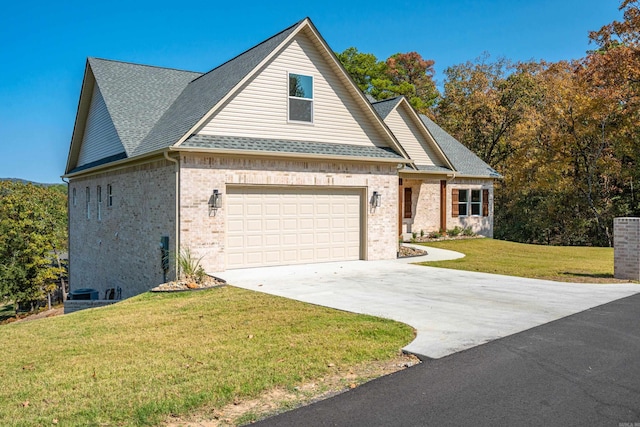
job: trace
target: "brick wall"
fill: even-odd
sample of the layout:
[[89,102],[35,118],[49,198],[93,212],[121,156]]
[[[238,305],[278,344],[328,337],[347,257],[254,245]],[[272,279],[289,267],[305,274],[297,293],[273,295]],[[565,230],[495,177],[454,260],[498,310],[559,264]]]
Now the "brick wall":
[[[493,228],[494,208],[493,197],[494,193],[493,188],[493,180],[489,179],[456,178],[447,184],[447,229],[451,229],[457,226],[463,228],[470,227],[476,233],[488,237],[493,237]],[[455,219],[452,215],[452,188],[462,189],[478,190],[489,189],[489,216],[485,217],[479,216],[460,216]]]
[[[464,228],[469,227],[476,233],[489,237],[493,237],[493,180],[487,179],[457,178],[447,182],[446,208],[446,229],[452,229],[457,226]],[[423,230],[425,234],[440,230],[440,178],[428,178],[418,179],[404,178],[400,192],[405,188],[412,188],[412,206],[413,218],[402,218],[403,233],[415,233],[419,235]],[[471,216],[453,218],[452,213],[452,192],[453,188],[464,189],[489,189],[489,216],[485,217]]]
[[[115,171],[69,180],[69,239],[70,289],[93,288],[98,290],[102,299],[107,288],[122,287],[122,297],[126,298],[146,291],[163,282],[160,246],[161,236],[170,236],[171,251],[175,251],[175,166],[164,159]],[[102,187],[101,221],[97,217],[97,185]],[[85,191],[88,186],[90,193],[90,214],[87,220]],[[108,185],[112,186],[114,206],[108,207]],[[173,277],[173,272],[169,272],[169,277]],[[74,205],[73,192],[76,192]]]
[[426,234],[433,231],[438,231],[440,227],[440,179],[403,179],[403,185],[399,191],[404,191],[403,188],[412,188],[412,206],[413,218],[403,218],[403,233],[411,233],[415,232],[419,235],[422,230]]
[[[203,256],[202,265],[209,273],[226,269],[224,252],[226,223],[225,200],[222,208],[213,216],[208,215],[208,201],[213,189],[217,189],[226,195],[226,185],[248,185],[349,187],[365,189],[367,194],[366,221],[366,260],[391,259],[396,258],[397,242],[397,209],[398,191],[396,165],[374,165],[362,163],[355,164],[314,161],[285,160],[249,158],[215,157],[195,154],[182,155],[180,177],[181,219],[180,238],[182,247],[188,247],[199,256]],[[372,212],[367,205],[373,190],[382,193],[382,205]]]
[[618,279],[623,279],[640,281],[640,218],[625,217],[627,218],[614,218],[614,277]]

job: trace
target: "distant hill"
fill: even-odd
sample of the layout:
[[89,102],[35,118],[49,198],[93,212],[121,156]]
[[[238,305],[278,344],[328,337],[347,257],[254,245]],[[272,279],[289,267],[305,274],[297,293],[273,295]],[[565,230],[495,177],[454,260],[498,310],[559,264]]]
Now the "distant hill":
[[34,185],[45,186],[49,186],[66,185],[63,183],[40,183],[23,179],[17,178],[0,178],[0,181],[5,181],[18,182],[26,184],[30,183]]

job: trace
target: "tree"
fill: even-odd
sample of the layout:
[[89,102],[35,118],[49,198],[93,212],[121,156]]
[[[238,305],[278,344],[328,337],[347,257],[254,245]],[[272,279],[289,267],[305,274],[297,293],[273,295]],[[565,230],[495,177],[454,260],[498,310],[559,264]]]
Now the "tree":
[[499,171],[504,170],[505,163],[519,148],[519,140],[515,135],[531,109],[540,99],[540,94],[536,85],[535,76],[541,66],[534,63],[513,63],[505,59],[500,59],[494,62],[489,62],[490,56],[486,55],[471,62],[449,67],[445,72],[444,94],[436,109],[436,117],[441,126],[478,155],[484,161]]
[[17,310],[21,304],[43,299],[55,291],[61,270],[56,261],[56,251],[62,251],[66,246],[66,193],[57,188],[49,188],[42,186],[9,181],[0,181],[0,297],[5,300],[13,301]]
[[373,89],[373,81],[380,81],[386,79],[385,71],[387,65],[383,62],[378,60],[374,54],[360,52],[354,47],[349,47],[341,53],[336,53],[339,60],[356,83],[360,89],[365,93],[370,94]]
[[405,95],[413,107],[420,112],[424,113],[435,104],[439,97],[439,93],[436,87],[433,79],[435,72],[434,67],[435,61],[423,59],[421,55],[416,52],[410,52],[408,53],[396,53],[387,59],[387,74],[390,78],[392,82],[390,89],[397,94]]
[[434,72],[434,60],[424,60],[418,52],[397,53],[388,58],[385,62],[380,61],[372,54],[359,52],[356,48],[351,47],[340,53],[336,53],[337,57],[362,91],[378,100],[382,100],[401,95],[406,96],[413,107],[421,113],[427,113],[440,97],[433,80]]

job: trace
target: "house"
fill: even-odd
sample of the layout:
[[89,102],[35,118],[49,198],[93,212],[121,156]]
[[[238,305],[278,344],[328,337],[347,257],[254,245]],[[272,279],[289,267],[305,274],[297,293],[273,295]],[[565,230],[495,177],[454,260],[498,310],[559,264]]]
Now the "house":
[[69,182],[69,220],[70,286],[74,288],[121,288],[123,298],[137,294],[176,276],[171,264],[166,264],[166,255],[187,247],[197,255],[207,273],[237,268],[347,260],[376,260],[396,258],[399,233],[469,225],[482,234],[492,235],[492,190],[496,173],[426,117],[418,116],[403,97],[372,104],[357,87],[310,20],[306,18],[205,74],[92,58],[87,60],[65,175]]
[[426,116],[417,114],[405,97],[398,97],[373,103],[375,109],[397,138],[410,157],[414,162],[413,167],[399,169],[399,198],[398,228],[402,235],[451,229],[456,227],[472,229],[475,233],[493,237],[493,181],[501,177],[497,172]]

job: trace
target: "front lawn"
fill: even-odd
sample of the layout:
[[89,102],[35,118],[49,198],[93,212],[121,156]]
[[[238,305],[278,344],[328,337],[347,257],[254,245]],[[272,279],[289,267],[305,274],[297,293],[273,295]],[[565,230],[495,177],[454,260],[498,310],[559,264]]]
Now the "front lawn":
[[348,372],[354,367],[372,361],[394,360],[401,348],[413,339],[413,330],[408,326],[387,320],[339,311],[227,286],[205,291],[168,294],[145,294],[110,306],[52,318],[0,326],[0,379],[4,386],[0,390],[0,419],[3,425],[27,426],[40,425],[155,425],[169,419],[189,418],[191,414],[208,415],[228,405],[257,397],[273,389],[293,390],[312,381],[320,384],[324,377],[336,372]]
[[613,248],[581,247],[567,247],[532,245],[489,239],[470,239],[466,240],[455,240],[425,243],[425,246],[447,249],[463,253],[466,257],[456,260],[421,263],[422,265],[516,276],[570,282],[587,282],[596,283],[621,282],[613,278],[614,269]]

